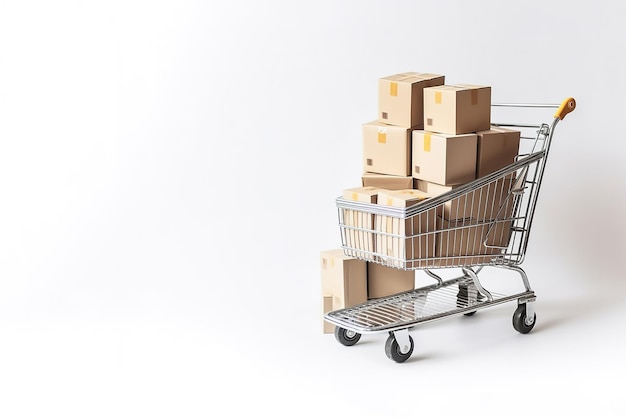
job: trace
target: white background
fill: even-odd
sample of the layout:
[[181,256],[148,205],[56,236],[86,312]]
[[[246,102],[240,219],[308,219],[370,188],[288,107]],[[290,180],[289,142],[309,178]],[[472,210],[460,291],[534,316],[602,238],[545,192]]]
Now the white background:
[[[0,2],[0,416],[274,415],[453,415],[567,414],[623,415],[625,291],[623,264],[625,252],[623,135],[624,103],[624,20],[611,2],[529,1],[512,3],[491,1],[247,1]],[[345,188],[359,185],[361,170],[361,124],[377,117],[377,78],[405,71],[444,73],[447,82],[491,85],[493,101],[556,102],[574,95],[579,107],[558,126],[524,267],[537,294],[537,325],[530,335],[520,335],[510,326],[513,303],[414,329],[415,350],[409,362],[396,365],[383,354],[385,335],[365,337],[353,348],[345,348],[321,331],[319,251],[339,247],[334,199]]]

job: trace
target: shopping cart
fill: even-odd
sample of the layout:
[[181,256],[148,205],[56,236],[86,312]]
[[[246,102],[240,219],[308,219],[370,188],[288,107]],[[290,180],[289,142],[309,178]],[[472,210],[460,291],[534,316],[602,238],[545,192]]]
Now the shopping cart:
[[[336,199],[343,251],[350,256],[404,270],[421,270],[436,283],[390,296],[371,300],[358,305],[329,312],[323,316],[326,321],[335,325],[335,337],[343,346],[355,345],[363,334],[389,333],[385,346],[385,354],[395,362],[404,362],[412,355],[414,344],[408,330],[417,325],[457,315],[472,315],[478,310],[516,300],[517,306],[512,318],[513,326],[519,333],[529,333],[533,328],[537,318],[532,304],[536,299],[525,271],[519,266],[524,260],[537,201],[554,132],[557,125],[576,105],[574,98],[568,98],[559,105],[541,104],[493,104],[491,109],[504,108],[522,113],[544,108],[558,108],[550,124],[494,123],[498,126],[521,131],[520,151],[514,163],[483,177],[407,208],[353,201],[340,197]],[[486,266],[518,272],[524,290],[499,292],[489,291],[482,285],[478,275]],[[442,278],[442,268],[458,268],[462,274],[453,278]]]

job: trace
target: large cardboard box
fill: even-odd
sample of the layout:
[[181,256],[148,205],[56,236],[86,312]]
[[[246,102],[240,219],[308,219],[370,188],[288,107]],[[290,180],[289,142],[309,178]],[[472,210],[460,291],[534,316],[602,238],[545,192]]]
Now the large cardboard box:
[[378,112],[378,122],[409,128],[423,128],[423,88],[432,86],[443,85],[445,80],[444,75],[412,72],[408,72],[384,77],[379,79]]
[[501,249],[486,247],[484,243],[490,246],[507,246],[509,241],[511,230],[511,221],[500,222],[480,221],[472,219],[446,220],[440,216],[437,236],[436,249],[436,255],[439,257],[489,255],[499,253]]
[[372,173],[364,172],[361,178],[363,186],[370,186],[388,190],[399,190],[412,188],[413,180],[414,180],[412,176],[400,176]]
[[[374,215],[368,212],[346,209],[342,209],[343,224],[348,227],[342,230],[344,245],[354,249],[348,249],[344,252],[348,255],[362,259],[375,260],[375,240],[372,231],[374,228]],[[377,201],[377,196],[381,189],[374,187],[355,187],[343,191],[342,197],[348,200],[375,204]]]
[[491,88],[487,86],[482,86],[460,84],[456,85],[447,85],[428,87],[423,90],[424,96],[424,130],[441,133],[454,134],[472,133],[490,128],[491,114]]
[[[447,220],[456,220],[466,218],[472,218],[476,220],[503,219],[510,218],[513,209],[514,197],[510,191],[513,180],[513,176],[497,180],[477,189],[464,194],[443,204],[443,208],[442,217]],[[422,180],[415,179],[414,188],[424,192],[433,198],[459,187],[461,185],[446,186]]]
[[[367,262],[345,255],[342,249],[325,250],[320,253],[321,267],[321,275],[322,297],[332,297],[332,306],[331,310],[335,310],[350,307],[367,301]],[[324,309],[328,309],[328,302],[326,299]]]
[[477,150],[477,171],[476,176],[479,178],[496,171],[514,162],[519,151],[520,137],[521,132],[513,130],[501,128],[493,128],[477,132],[478,143]]
[[[467,200],[466,196],[462,196],[444,203],[442,216],[446,219],[457,219],[466,217],[465,213],[471,211],[471,205]],[[463,184],[447,186],[419,179],[414,179],[414,188],[426,193],[431,197],[435,197],[457,188]]]
[[391,268],[380,264],[368,262],[367,267],[368,291],[368,299],[384,297],[402,292],[413,290],[415,287],[415,271],[409,270],[410,271],[395,268]]
[[[434,232],[437,225],[437,209],[432,209],[407,219],[384,215],[375,215],[376,249],[381,261],[386,265],[401,268],[411,267],[410,261],[434,256],[435,250],[435,234],[430,232]],[[378,196],[378,204],[396,207],[411,207],[427,199],[428,195],[418,190],[408,189],[409,190],[381,191]]]
[[514,173],[506,178],[502,178],[488,184],[474,191],[473,194],[468,195],[468,199],[473,202],[470,217],[479,220],[489,220],[494,219],[503,220],[511,218],[514,207],[514,196],[511,191],[514,181]]
[[428,132],[423,130],[414,130],[413,134],[412,149],[412,164],[413,168],[412,177],[443,185],[456,185],[466,183],[476,179],[476,164],[477,138],[476,134],[470,134],[454,135]]
[[411,135],[412,129],[384,124],[377,121],[373,121],[362,125],[363,141],[363,170],[367,172],[403,176],[407,176],[411,175]]

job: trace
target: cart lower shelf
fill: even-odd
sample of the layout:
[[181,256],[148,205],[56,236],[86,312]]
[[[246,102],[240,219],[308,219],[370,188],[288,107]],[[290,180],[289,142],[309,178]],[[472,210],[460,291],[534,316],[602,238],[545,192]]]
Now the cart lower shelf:
[[481,309],[511,301],[518,300],[518,307],[513,317],[513,327],[521,333],[528,333],[534,325],[535,315],[530,306],[535,299],[535,293],[531,290],[510,294],[488,292],[470,277],[462,277],[383,298],[373,300],[351,307],[327,313],[323,318],[336,326],[335,336],[342,345],[350,346],[358,342],[362,334],[372,334],[386,332],[390,334],[385,349],[388,357],[397,362],[403,362],[412,354],[413,342],[407,330],[419,324],[457,315],[471,315]]

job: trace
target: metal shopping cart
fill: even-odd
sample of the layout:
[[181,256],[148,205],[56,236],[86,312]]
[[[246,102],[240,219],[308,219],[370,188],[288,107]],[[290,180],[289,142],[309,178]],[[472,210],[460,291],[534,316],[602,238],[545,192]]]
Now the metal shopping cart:
[[[519,265],[523,262],[551,143],[557,124],[577,106],[574,98],[568,98],[559,105],[539,104],[492,104],[493,110],[497,107],[526,112],[544,108],[558,108],[551,124],[500,123],[496,126],[519,130],[522,144],[515,162],[490,174],[409,207],[396,207],[353,201],[340,197],[336,199],[343,250],[346,254],[364,260],[403,270],[423,270],[427,276],[435,280],[434,284],[366,302],[355,306],[329,312],[323,318],[335,326],[335,337],[342,345],[351,346],[357,343],[363,334],[389,333],[384,352],[393,361],[404,362],[412,355],[414,343],[408,329],[420,324],[458,315],[472,315],[478,310],[516,300],[517,306],[512,318],[513,326],[519,333],[529,333],[537,321],[533,305],[536,298],[525,272]],[[489,291],[480,283],[479,274],[486,267],[499,268],[517,272],[522,280],[523,290],[499,292]],[[462,270],[460,276],[444,279],[440,271],[445,268]]]

